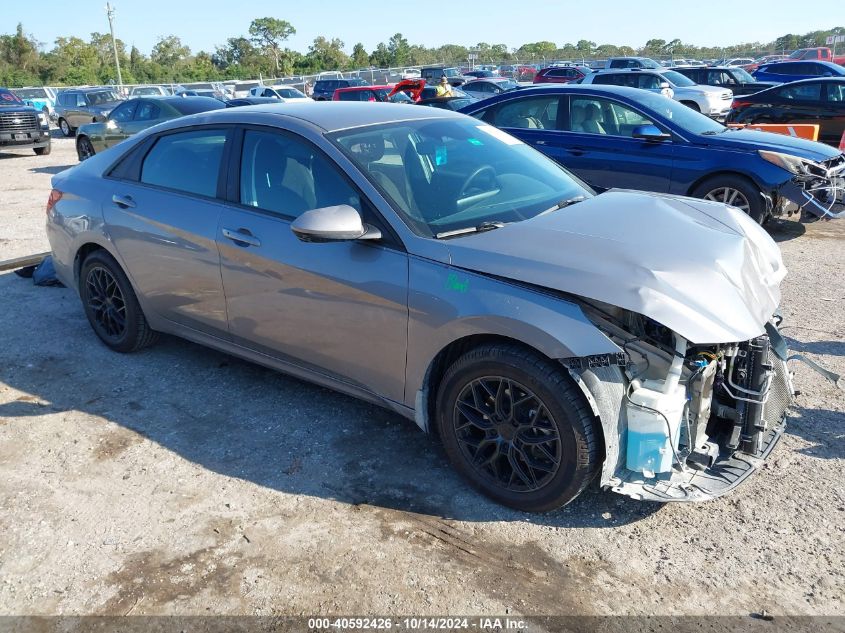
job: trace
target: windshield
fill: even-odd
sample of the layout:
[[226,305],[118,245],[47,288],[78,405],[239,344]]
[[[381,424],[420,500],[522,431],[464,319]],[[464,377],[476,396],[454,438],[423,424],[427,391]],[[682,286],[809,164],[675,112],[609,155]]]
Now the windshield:
[[756,81],[748,72],[741,68],[732,69],[734,76],[739,82],[746,83],[752,83]]
[[654,69],[658,69],[662,67],[659,63],[649,58],[640,58],[639,60],[642,68]]
[[0,105],[10,106],[11,105],[20,105],[22,102],[20,98],[13,93],[5,89],[0,89]]
[[42,88],[34,88],[32,89],[19,89],[15,90],[15,94],[22,99],[40,99],[48,97],[45,90]]
[[462,75],[459,72],[456,68],[448,68],[444,69],[443,74],[447,77],[458,77]]
[[293,88],[281,88],[276,90],[280,97],[285,98],[294,99],[301,98],[305,98],[305,95],[297,89]]
[[161,95],[161,90],[157,87],[151,87],[145,87],[133,88],[131,92],[134,95]]
[[694,81],[691,80],[687,77],[676,71],[670,71],[672,70],[661,73],[664,78],[671,83],[676,86],[683,87],[687,87],[696,85]]
[[100,91],[86,94],[87,103],[90,105],[98,105],[119,100],[118,96],[112,91]]
[[512,80],[506,80],[504,81],[497,82],[497,84],[501,89],[506,91],[514,89],[519,87],[518,83]]
[[700,113],[681,103],[665,97],[657,93],[644,91],[637,95],[638,102],[647,108],[646,113],[650,111],[672,122],[684,130],[696,134],[702,134],[707,133],[711,134],[726,131],[726,127],[705,115]]
[[382,193],[412,230],[426,238],[491,222],[515,222],[529,219],[574,198],[591,196],[593,192],[557,164],[515,138],[491,126],[469,119],[436,119],[397,122],[337,132],[329,137]]

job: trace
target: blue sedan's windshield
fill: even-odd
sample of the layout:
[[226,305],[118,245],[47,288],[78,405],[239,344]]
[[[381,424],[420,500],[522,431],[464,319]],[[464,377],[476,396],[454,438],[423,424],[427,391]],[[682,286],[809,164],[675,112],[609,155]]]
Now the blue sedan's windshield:
[[695,134],[718,133],[727,130],[725,126],[685,105],[661,95],[642,90],[642,94],[637,94],[637,100],[640,105],[645,108],[645,113],[653,112],[670,121],[682,129]]
[[526,220],[570,201],[592,196],[592,192],[576,178],[552,161],[515,138],[496,128],[470,119],[437,119],[396,122],[335,133],[329,137],[384,195],[404,221],[418,234],[430,237],[486,225]]

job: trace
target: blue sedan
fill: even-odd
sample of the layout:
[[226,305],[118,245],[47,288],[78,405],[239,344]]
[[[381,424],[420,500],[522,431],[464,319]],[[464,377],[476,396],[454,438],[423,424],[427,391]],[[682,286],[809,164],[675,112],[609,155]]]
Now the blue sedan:
[[751,74],[757,82],[770,82],[787,83],[800,80],[824,77],[845,77],[845,68],[838,64],[830,62],[817,60],[809,60],[805,61],[789,61],[777,62],[761,65]]
[[557,161],[596,189],[625,188],[692,196],[722,202],[739,208],[761,224],[770,217],[790,214],[803,209],[816,215],[835,214],[843,209],[842,191],[837,185],[845,174],[845,154],[820,143],[759,131],[730,129],[668,98],[642,90],[613,86],[548,85],[508,92],[463,108],[463,112],[503,129]]

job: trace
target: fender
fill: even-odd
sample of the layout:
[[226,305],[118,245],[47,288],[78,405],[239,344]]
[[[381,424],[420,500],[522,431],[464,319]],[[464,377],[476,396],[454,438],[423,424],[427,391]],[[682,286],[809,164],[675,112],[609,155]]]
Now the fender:
[[577,304],[524,286],[428,260],[410,259],[409,309],[409,341],[406,374],[405,405],[414,408],[418,390],[422,389],[432,362],[443,349],[459,340],[474,335],[494,335],[517,340],[553,359],[560,359],[622,352],[620,348],[588,320]]

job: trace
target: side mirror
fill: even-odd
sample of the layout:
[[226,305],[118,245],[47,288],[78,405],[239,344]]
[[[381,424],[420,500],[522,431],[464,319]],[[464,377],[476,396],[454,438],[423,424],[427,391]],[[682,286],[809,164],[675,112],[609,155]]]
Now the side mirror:
[[665,81],[661,82],[660,81],[659,87],[661,90],[665,90],[670,88],[671,87],[669,83]]
[[654,125],[649,124],[635,127],[632,132],[632,138],[642,139],[647,141],[656,142],[666,141],[671,139],[671,135],[663,132]]
[[112,119],[108,119],[106,122],[106,127],[113,130],[117,128],[118,126],[116,122]]
[[291,229],[298,239],[304,242],[330,242],[334,241],[371,240],[381,239],[381,233],[377,228],[364,224],[358,212],[351,206],[344,204],[340,205],[318,208],[304,212],[291,223]]

